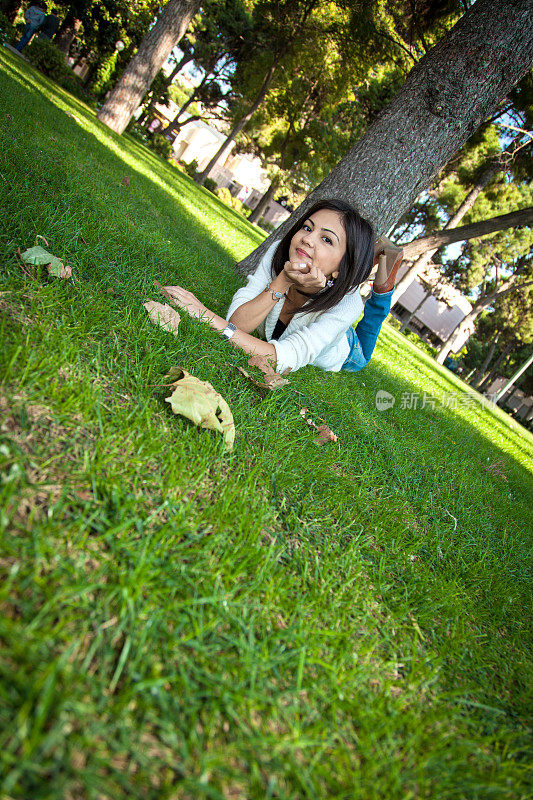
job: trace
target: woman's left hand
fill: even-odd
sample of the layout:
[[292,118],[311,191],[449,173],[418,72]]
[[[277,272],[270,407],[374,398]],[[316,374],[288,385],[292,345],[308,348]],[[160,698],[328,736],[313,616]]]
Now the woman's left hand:
[[185,311],[192,317],[199,318],[203,316],[208,310],[206,306],[200,302],[196,296],[189,291],[179,286],[166,286],[164,288],[168,294],[172,297],[176,306]]

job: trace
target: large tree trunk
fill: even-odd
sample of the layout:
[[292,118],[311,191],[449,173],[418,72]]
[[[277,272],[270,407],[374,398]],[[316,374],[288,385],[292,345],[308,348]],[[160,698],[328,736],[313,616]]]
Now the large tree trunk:
[[11,24],[14,24],[17,14],[22,4],[20,0],[1,0],[0,5],[0,12],[4,14],[8,19]]
[[252,105],[246,114],[236,123],[227,137],[207,165],[204,170],[195,177],[196,182],[202,185],[219,159],[228,154],[234,140],[250,119],[263,101],[265,97],[276,68],[277,63],[274,63],[267,72],[259,91]]
[[435,174],[460,148],[529,69],[533,60],[533,27],[531,23],[531,0],[477,0],[458,22],[411,70],[403,87],[349,152],[285,223],[238,266],[244,273],[253,270],[268,247],[281,238],[298,217],[316,201],[323,198],[338,197],[353,204],[373,225],[378,235],[387,230],[410,208],[415,199],[430,183]]
[[123,74],[111,92],[109,97],[97,115],[100,120],[117,133],[122,133],[148,90],[154,78],[161,68],[175,45],[179,42],[200,4],[200,0],[168,0],[157,20],[156,24],[148,31]]

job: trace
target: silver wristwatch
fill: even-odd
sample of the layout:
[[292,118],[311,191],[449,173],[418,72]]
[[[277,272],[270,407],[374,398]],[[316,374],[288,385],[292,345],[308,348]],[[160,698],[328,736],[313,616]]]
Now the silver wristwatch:
[[237,329],[235,325],[231,323],[228,323],[226,327],[221,333],[220,335],[228,339],[228,340],[232,338],[232,337],[235,333]]

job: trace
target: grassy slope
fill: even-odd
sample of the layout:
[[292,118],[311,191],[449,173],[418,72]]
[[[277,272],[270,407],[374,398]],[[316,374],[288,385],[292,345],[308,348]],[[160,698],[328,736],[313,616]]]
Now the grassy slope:
[[[239,283],[230,265],[257,243],[261,235],[205,191],[126,137],[116,137],[97,123],[91,112],[8,53],[0,52],[0,154],[2,285],[2,392],[1,583],[1,788],[9,797],[338,798],[519,798],[528,796],[527,741],[530,594],[529,573],[533,496],[530,468],[533,438],[502,413],[466,404],[464,386],[386,325],[371,364],[361,374],[328,374],[309,368],[293,375],[289,389],[263,398],[232,367],[247,360],[199,323],[185,319],[176,340],[149,324],[140,302],[153,294],[152,280],[183,283],[221,312]],[[238,434],[234,454],[223,454],[220,438],[171,415],[159,383],[169,366],[178,364],[213,383],[233,409]],[[13,252],[32,244],[36,234],[46,235],[51,250],[75,266],[75,281],[63,285],[23,280]],[[337,432],[340,442],[318,449],[298,413],[304,404]],[[402,408],[402,391],[457,398],[458,408]],[[385,388],[397,397],[396,408],[379,414],[374,404],[376,390]]]

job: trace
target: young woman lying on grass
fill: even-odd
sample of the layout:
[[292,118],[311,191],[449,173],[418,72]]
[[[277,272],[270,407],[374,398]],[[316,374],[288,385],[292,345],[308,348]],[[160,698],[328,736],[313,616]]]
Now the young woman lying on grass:
[[[177,305],[192,316],[202,319],[247,353],[265,356],[279,372],[294,371],[308,364],[330,371],[359,371],[369,362],[383,322],[389,312],[396,274],[402,259],[402,250],[383,237],[375,243],[371,225],[346,203],[338,200],[325,200],[317,203],[290,229],[279,243],[274,243],[265,254],[254,274],[248,277],[248,284],[235,293],[225,319],[213,313],[190,292],[179,286],[164,287]],[[366,281],[376,261],[378,266],[371,294],[364,307],[364,314],[354,331],[353,325],[363,309],[359,286]],[[250,335],[257,328],[266,341]]]

